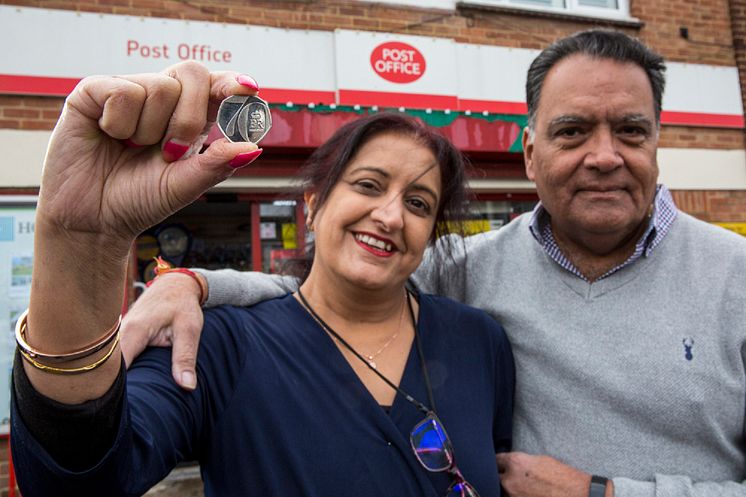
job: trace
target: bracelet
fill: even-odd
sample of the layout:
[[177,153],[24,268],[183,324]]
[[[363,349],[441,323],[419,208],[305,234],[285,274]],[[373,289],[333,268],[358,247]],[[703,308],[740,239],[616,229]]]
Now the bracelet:
[[589,497],[604,497],[608,481],[607,478],[596,475],[592,475],[591,480],[589,492]]
[[94,354],[108,345],[113,340],[117,339],[121,325],[122,319],[121,314],[116,323],[111,329],[106,332],[104,336],[95,342],[77,350],[68,353],[56,354],[48,354],[37,350],[30,346],[26,341],[27,321],[29,309],[27,309],[21,316],[16,324],[15,333],[15,337],[17,345],[23,356],[31,360],[41,359],[45,362],[53,364],[62,363],[84,358]]
[[194,272],[186,268],[172,267],[170,263],[159,256],[155,258],[157,264],[154,270],[156,276],[151,281],[147,282],[146,287],[148,287],[152,285],[158,277],[164,274],[175,272],[187,275],[194,279],[197,283],[200,289],[199,305],[202,306],[208,298],[208,289],[206,283]]
[[119,343],[120,337],[118,332],[114,341],[110,349],[103,357],[88,365],[74,368],[58,368],[41,363],[37,361],[22,349],[18,349],[24,360],[25,360],[35,368],[45,372],[61,375],[70,375],[79,374],[91,371],[103,365],[111,356]]

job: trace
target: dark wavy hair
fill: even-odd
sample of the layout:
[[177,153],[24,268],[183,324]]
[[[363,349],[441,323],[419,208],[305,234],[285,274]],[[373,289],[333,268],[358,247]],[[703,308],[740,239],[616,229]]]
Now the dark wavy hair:
[[590,29],[559,39],[541,52],[533,61],[527,73],[526,88],[526,97],[528,109],[528,125],[530,132],[535,129],[536,114],[544,81],[551,68],[564,59],[575,54],[580,54],[599,59],[610,59],[623,63],[634,63],[646,73],[652,89],[656,122],[659,123],[662,105],[662,98],[665,86],[665,64],[663,58],[649,48],[642,42],[623,33],[604,29]]
[[[430,238],[431,243],[444,235],[452,233],[463,234],[463,223],[468,213],[468,192],[466,184],[466,161],[462,154],[448,139],[416,118],[400,113],[384,112],[366,116],[346,124],[337,130],[332,137],[314,151],[301,170],[302,188],[303,192],[315,193],[317,209],[324,205],[334,187],[340,179],[349,163],[362,146],[375,137],[383,133],[394,133],[411,138],[431,151],[440,169],[441,179],[441,194],[435,217],[435,226]],[[285,268],[285,272],[304,277],[308,274],[313,255],[311,246],[308,259],[301,262],[301,268],[293,267]]]

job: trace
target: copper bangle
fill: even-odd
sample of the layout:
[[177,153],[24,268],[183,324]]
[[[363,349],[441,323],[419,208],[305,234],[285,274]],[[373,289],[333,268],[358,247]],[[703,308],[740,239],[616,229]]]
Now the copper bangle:
[[95,342],[77,350],[68,353],[54,354],[49,354],[36,350],[27,343],[25,338],[27,325],[28,309],[21,316],[16,324],[15,333],[16,342],[24,358],[31,360],[42,360],[47,363],[56,364],[62,363],[84,358],[94,354],[105,347],[118,337],[122,320],[122,316],[120,315],[115,325],[101,338]]
[[24,350],[19,348],[19,352],[23,358],[25,360],[35,368],[45,372],[60,375],[72,375],[85,373],[93,370],[101,366],[111,357],[119,342],[120,336],[118,332],[114,341],[109,351],[104,356],[92,363],[84,366],[72,368],[59,368],[47,365],[37,361]]

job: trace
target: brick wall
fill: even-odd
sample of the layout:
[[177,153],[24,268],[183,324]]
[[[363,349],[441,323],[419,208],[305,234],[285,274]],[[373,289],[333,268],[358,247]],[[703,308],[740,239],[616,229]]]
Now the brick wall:
[[9,129],[32,130],[51,130],[59,117],[64,99],[59,97],[41,97],[19,96],[0,95],[0,128]]
[[[631,14],[646,23],[640,31],[640,37],[671,61],[699,63],[718,65],[735,65],[728,0],[669,0],[661,1],[649,0],[639,1],[631,0]],[[688,28],[688,39],[683,38],[678,30],[682,27]]]
[[740,83],[742,90],[742,100],[744,104],[744,108],[746,108],[746,98],[743,98],[746,94],[743,90],[746,86],[746,0],[730,0],[730,12],[733,37],[733,47],[736,64],[738,68]]
[[672,195],[678,207],[684,211],[708,222],[746,222],[746,191],[673,191]]
[[[746,222],[746,192],[682,192],[676,199],[686,206],[686,211],[705,220],[709,220],[717,215],[716,221]],[[731,25],[732,41],[735,62],[738,68],[743,104],[746,109],[746,0],[729,0],[729,13]]]

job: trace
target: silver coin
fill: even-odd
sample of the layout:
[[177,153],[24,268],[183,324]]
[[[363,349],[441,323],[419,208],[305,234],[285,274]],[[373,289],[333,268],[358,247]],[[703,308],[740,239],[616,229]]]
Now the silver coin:
[[255,96],[240,96],[234,95],[223,100],[218,110],[217,123],[219,128],[226,138],[233,142],[247,142],[258,143],[270,130],[272,123],[270,110],[268,104],[260,98]]

